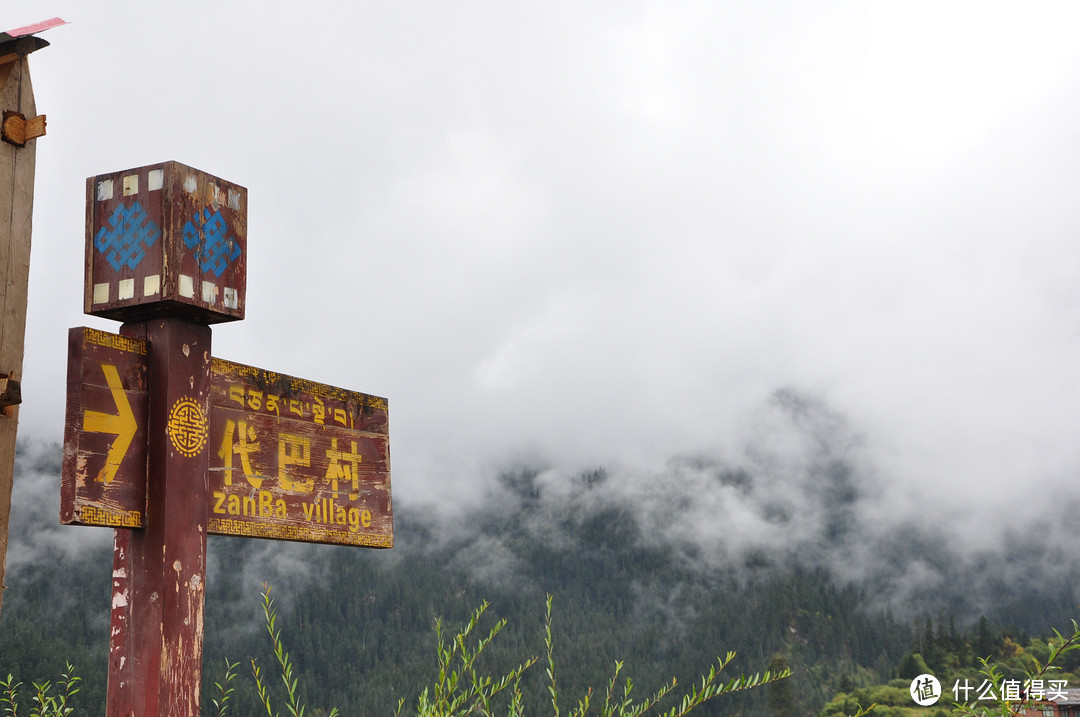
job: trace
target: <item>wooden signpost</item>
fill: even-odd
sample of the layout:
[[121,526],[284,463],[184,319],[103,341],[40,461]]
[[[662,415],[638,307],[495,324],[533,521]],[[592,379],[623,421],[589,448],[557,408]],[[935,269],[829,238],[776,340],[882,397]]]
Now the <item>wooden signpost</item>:
[[3,597],[9,518],[13,485],[15,448],[21,390],[34,191],[37,139],[45,134],[45,116],[37,114],[27,55],[49,45],[35,34],[66,23],[57,17],[47,21],[0,33],[0,606]]
[[197,715],[199,711],[207,533],[372,547],[393,547],[389,457],[388,408],[386,399],[219,359],[211,355],[211,323],[242,319],[245,312],[247,196],[244,188],[175,162],[168,162],[88,179],[85,312],[125,321],[118,335],[81,327],[69,332],[68,396],[60,512],[61,523],[115,527],[108,705],[108,715]]

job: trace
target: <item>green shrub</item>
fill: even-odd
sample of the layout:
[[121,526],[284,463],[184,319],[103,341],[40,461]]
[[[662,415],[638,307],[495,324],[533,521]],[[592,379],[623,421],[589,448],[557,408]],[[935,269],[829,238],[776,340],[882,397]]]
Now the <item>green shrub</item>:
[[[74,668],[70,663],[66,663],[66,670],[60,677],[55,686],[58,694],[52,695],[53,684],[49,681],[32,684],[34,690],[33,705],[30,709],[29,717],[65,717],[73,712],[74,708],[69,706],[70,699],[79,691],[78,685],[82,678],[74,675]],[[17,717],[18,713],[18,691],[22,686],[22,682],[16,682],[10,673],[5,680],[0,680],[0,706],[4,710],[0,714]]]
[[[464,717],[505,712],[509,717],[522,717],[525,703],[521,690],[521,677],[540,660],[536,657],[525,657],[520,663],[492,676],[479,668],[478,659],[506,625],[506,619],[497,621],[482,638],[473,637],[489,604],[485,602],[475,609],[466,625],[449,638],[440,620],[436,620],[436,676],[431,686],[424,688],[410,706],[418,717]],[[641,697],[630,678],[622,679],[623,662],[617,661],[604,689],[595,693],[591,687],[579,699],[567,701],[559,694],[552,629],[552,596],[547,596],[544,631],[546,691],[553,717],[583,717],[594,713],[602,717],[639,717],[649,712],[662,717],[681,717],[716,697],[777,682],[790,676],[788,667],[723,680],[720,675],[736,655],[732,651],[721,657],[681,697],[670,702],[678,682],[674,678]],[[283,704],[287,717],[304,717],[308,712],[294,662],[285,648],[270,587],[264,583],[261,598],[265,626],[270,637],[280,683],[268,679],[255,658],[250,660],[251,673],[258,699],[268,717],[281,717],[274,704]],[[32,683],[35,691],[28,717],[66,717],[74,712],[70,699],[79,691],[80,678],[74,675],[74,669],[69,663],[57,682]],[[240,663],[226,659],[223,681],[214,683],[218,694],[211,700],[218,717],[227,717]],[[0,715],[19,717],[19,683],[10,675],[0,682]],[[399,699],[395,717],[399,717],[406,704],[406,698]],[[858,709],[843,714],[864,715],[868,710]],[[330,710],[327,717],[335,717],[340,713],[336,707]]]
[[[464,717],[475,714],[487,716],[504,711],[510,717],[521,717],[525,701],[520,688],[522,675],[539,661],[537,657],[527,657],[501,674],[487,674],[478,667],[478,659],[505,626],[506,620],[499,620],[474,645],[470,642],[488,606],[484,601],[472,614],[467,624],[451,638],[444,633],[442,621],[436,620],[436,675],[432,685],[423,689],[411,706],[418,717]],[[736,655],[730,651],[714,665],[671,706],[660,707],[677,685],[674,678],[655,691],[638,699],[632,679],[619,680],[624,664],[617,660],[605,690],[596,694],[591,688],[568,709],[560,706],[551,615],[552,598],[548,595],[545,614],[546,688],[554,717],[584,717],[594,710],[601,717],[638,717],[651,711],[664,717],[681,717],[706,702],[722,695],[766,685],[791,676],[790,669],[734,677],[724,682],[719,675]],[[303,717],[306,708],[300,697],[301,689],[288,653],[284,648],[269,587],[264,584],[262,594],[263,611],[283,684],[286,713],[291,717]],[[261,667],[252,659],[252,671],[260,701],[270,717],[279,717],[273,710],[269,686],[264,682]],[[224,684],[216,683],[222,698],[214,701],[219,717],[226,714],[235,664],[226,661],[227,669]],[[408,702],[400,698],[395,717],[399,717]],[[336,706],[328,713],[332,717],[338,714]]]

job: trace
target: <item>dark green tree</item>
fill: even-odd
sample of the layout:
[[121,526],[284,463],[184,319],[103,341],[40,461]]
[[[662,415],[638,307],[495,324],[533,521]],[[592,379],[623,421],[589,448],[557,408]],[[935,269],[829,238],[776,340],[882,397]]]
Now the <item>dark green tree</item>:
[[[797,708],[792,691],[791,680],[783,680],[768,685],[766,700],[769,714],[775,717],[799,717],[800,713]],[[767,669],[771,672],[780,672],[789,668],[789,661],[786,653],[778,652],[772,658]]]
[[897,674],[898,678],[906,680],[912,680],[921,675],[931,672],[921,654],[913,652],[909,652],[903,659],[897,669]]

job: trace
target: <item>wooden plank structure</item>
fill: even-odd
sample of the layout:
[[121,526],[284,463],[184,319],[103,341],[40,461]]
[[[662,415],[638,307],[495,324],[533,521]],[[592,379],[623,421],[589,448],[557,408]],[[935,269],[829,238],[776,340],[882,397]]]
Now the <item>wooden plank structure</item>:
[[83,328],[69,331],[68,399],[60,510],[61,523],[110,526],[115,530],[107,714],[112,715],[199,715],[208,533],[389,548],[393,541],[389,462],[388,404],[387,400],[212,357],[210,324],[243,319],[245,306],[247,234],[247,189],[184,165],[168,162],[87,179],[85,313],[125,320],[119,335]]
[[145,526],[147,463],[146,457],[149,392],[149,347],[146,341],[87,328],[69,330],[68,387],[61,488],[61,523],[136,528]]
[[158,316],[176,316],[210,324],[244,319],[246,284],[247,189],[174,161],[154,165],[92,177],[87,180],[87,238],[84,312],[90,314],[123,321]]
[[49,44],[33,34],[65,23],[58,18],[0,34],[0,184],[0,607],[2,607],[18,415],[18,405],[21,401],[21,385],[30,254],[36,153],[36,139],[45,134],[45,117],[37,115],[28,61],[29,54]]
[[[393,537],[389,488],[389,431],[386,399],[276,373],[214,357],[210,368],[208,534],[388,548]],[[147,455],[150,346],[131,323],[118,335],[83,327],[69,330],[68,394],[61,490],[61,523],[138,529],[146,526]]]
[[391,547],[393,538],[389,484],[388,409],[386,399],[341,389],[215,358],[212,362],[210,425],[214,442],[210,462],[210,497],[208,533],[373,547]]

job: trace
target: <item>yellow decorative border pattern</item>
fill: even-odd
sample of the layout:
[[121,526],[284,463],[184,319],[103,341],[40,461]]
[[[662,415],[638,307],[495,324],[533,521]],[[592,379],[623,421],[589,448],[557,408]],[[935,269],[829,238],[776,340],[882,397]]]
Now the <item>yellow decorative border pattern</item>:
[[208,522],[208,533],[215,534],[306,542],[388,548],[393,547],[393,535],[374,535],[336,531],[324,529],[237,520],[230,518],[210,518]]
[[139,528],[143,526],[142,512],[138,511],[120,511],[104,509],[93,506],[83,506],[77,513],[79,522],[89,525],[109,527]]

